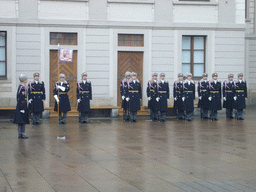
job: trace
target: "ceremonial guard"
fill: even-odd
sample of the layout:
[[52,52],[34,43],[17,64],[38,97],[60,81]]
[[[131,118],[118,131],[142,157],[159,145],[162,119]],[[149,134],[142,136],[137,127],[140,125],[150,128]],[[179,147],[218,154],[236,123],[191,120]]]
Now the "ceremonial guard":
[[80,76],[82,76],[82,80],[77,82],[77,89],[76,94],[77,92],[78,112],[79,110],[80,114],[79,120],[81,124],[86,123],[87,123],[90,110],[90,102],[92,99],[92,91],[91,82],[87,80],[87,73],[85,72]]
[[123,120],[128,121],[129,121],[129,102],[126,101],[126,99],[128,96],[128,82],[130,79],[131,74],[128,70],[125,74],[125,78],[121,81],[120,87],[120,91],[122,100],[123,116]]
[[207,80],[208,76],[208,74],[207,73],[203,73],[203,79],[201,79],[198,83],[198,95],[199,99],[198,106],[201,110],[201,118],[208,119],[208,112],[210,105],[210,103],[208,99],[210,95],[209,94],[209,81]]
[[65,76],[64,74],[60,74],[59,76],[59,80],[60,81],[56,82],[53,92],[54,92],[55,104],[54,112],[55,111],[59,111],[59,123],[62,124],[66,124],[67,112],[71,110],[70,105],[68,94],[69,89],[70,91],[70,86],[68,82],[65,80]]
[[129,106],[130,114],[130,121],[132,122],[136,122],[137,120],[137,111],[141,110],[140,109],[140,100],[142,99],[141,84],[137,78],[137,73],[134,72],[130,75],[132,75],[132,80],[131,78],[128,82],[128,97],[126,99],[127,102],[130,102]]
[[158,94],[160,99],[159,103],[160,119],[158,119],[162,122],[164,122],[166,121],[165,118],[168,105],[168,102],[167,104],[169,97],[169,85],[168,81],[165,80],[165,73],[161,73],[160,76],[159,85]]
[[237,111],[236,118],[238,120],[244,120],[243,115],[243,109],[247,108],[246,107],[246,104],[245,99],[247,99],[247,85],[246,81],[243,80],[243,73],[239,73],[238,76],[238,81],[235,81],[234,84],[235,93],[235,97],[234,99],[236,103],[235,102],[235,107]]
[[211,120],[214,121],[214,120],[217,121],[217,111],[222,109],[221,104],[221,82],[217,80],[218,75],[217,73],[213,73],[212,76],[213,80],[211,81],[209,81],[209,88],[210,94],[209,98],[208,98],[210,102],[211,116]]
[[27,82],[27,76],[21,74],[19,78],[20,82],[20,84],[17,91],[17,103],[15,115],[14,119],[14,123],[17,124],[18,124],[18,138],[21,139],[26,139],[28,138],[25,134],[24,136],[25,130],[25,124],[29,124],[29,112],[27,104],[27,100],[28,92],[26,84]]
[[33,125],[37,125],[40,124],[40,118],[41,114],[44,110],[44,105],[43,101],[46,99],[45,94],[45,86],[43,81],[39,81],[39,73],[35,73],[33,75],[34,77],[34,81],[30,82],[28,86],[28,90],[29,108],[32,111],[30,111],[33,115]]
[[194,106],[195,92],[195,84],[193,80],[192,79],[192,74],[190,73],[188,73],[186,77],[188,78],[183,82],[183,95],[182,100],[184,101],[185,105],[186,115],[186,119],[187,121],[191,121],[191,116],[194,110]]
[[149,80],[148,82],[147,89],[148,105],[148,109],[150,109],[150,116],[151,120],[158,120],[158,101],[159,103],[158,91],[159,85],[157,79],[157,73],[153,73],[152,76],[152,80]]
[[223,108],[226,108],[226,118],[230,119],[234,119],[233,114],[233,110],[235,106],[234,99],[235,95],[234,88],[234,83],[233,79],[234,75],[233,74],[229,74],[228,77],[228,82],[226,81],[223,82]]
[[174,105],[174,109],[178,110],[177,117],[180,120],[182,120],[184,115],[184,103],[182,99],[183,97],[183,75],[184,74],[180,73],[178,75],[178,80],[174,82],[173,91]]

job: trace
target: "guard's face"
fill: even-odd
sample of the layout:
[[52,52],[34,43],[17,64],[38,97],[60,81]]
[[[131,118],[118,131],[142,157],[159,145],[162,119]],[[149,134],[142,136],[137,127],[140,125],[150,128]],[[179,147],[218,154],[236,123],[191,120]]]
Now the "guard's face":
[[22,82],[26,83],[28,82],[28,81],[27,79]]
[[62,82],[65,80],[62,76],[60,79],[61,83]]
[[239,76],[239,80],[242,80],[243,78],[243,76]]
[[129,75],[125,78],[130,79],[132,77]]
[[39,80],[39,76],[35,76],[34,79],[34,80],[38,81]]
[[203,77],[203,80],[207,80],[207,77]]
[[153,76],[153,80],[157,80],[157,76]]
[[183,81],[183,77],[179,77],[179,81]]
[[83,76],[83,80],[87,80],[87,76]]
[[214,76],[213,79],[216,80],[217,80],[217,76]]
[[132,79],[135,80],[138,78],[136,76],[132,76]]
[[165,80],[165,76],[161,76],[161,80]]
[[188,76],[187,79],[190,80],[193,78],[190,76]]
[[233,81],[233,77],[229,77],[229,81]]

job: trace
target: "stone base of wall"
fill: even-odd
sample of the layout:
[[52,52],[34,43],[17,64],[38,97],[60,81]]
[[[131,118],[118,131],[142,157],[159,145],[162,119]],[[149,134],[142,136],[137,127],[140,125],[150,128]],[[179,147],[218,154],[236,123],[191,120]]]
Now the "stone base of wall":
[[248,93],[247,105],[255,105],[256,103],[256,91],[254,90],[249,90]]

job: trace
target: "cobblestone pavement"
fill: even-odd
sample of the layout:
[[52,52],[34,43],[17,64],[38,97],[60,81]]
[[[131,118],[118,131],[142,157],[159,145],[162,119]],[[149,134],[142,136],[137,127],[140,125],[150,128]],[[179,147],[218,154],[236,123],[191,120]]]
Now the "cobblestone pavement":
[[[57,119],[43,120],[41,125],[26,125],[26,135],[31,138],[24,140],[17,139],[17,125],[7,122],[0,122],[0,191],[44,191],[48,192],[53,191],[68,192],[83,191],[87,192],[94,191],[122,192],[151,191],[159,192],[164,191],[214,191],[218,192],[225,191],[256,191],[256,124],[255,117],[256,109],[247,109],[244,121],[226,120],[223,112],[219,117],[219,121],[202,120],[198,117],[194,117],[192,122],[179,121],[170,116],[165,123],[148,121],[148,117],[140,117],[137,123],[123,122],[121,118],[105,119],[90,119],[88,124],[79,124],[77,119],[68,119],[66,125],[59,125]],[[57,136],[65,136],[67,139],[57,139]]]

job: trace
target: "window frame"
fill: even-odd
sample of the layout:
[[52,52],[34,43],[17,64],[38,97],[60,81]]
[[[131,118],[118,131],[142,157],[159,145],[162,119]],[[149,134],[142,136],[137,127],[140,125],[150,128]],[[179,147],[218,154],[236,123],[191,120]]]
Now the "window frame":
[[[0,31],[0,32],[4,32],[5,34],[5,46],[0,46],[0,47],[4,47],[5,49],[5,60],[3,62],[5,62],[5,75],[0,75],[0,80],[6,80],[7,78],[7,31]],[[1,62],[3,61],[0,61]]]
[[[133,34],[119,33],[117,36],[118,40],[117,43],[119,47],[123,47],[121,46],[126,47],[144,47],[144,34]],[[142,36],[142,38],[141,45],[139,46],[132,46],[131,43],[131,36],[134,35],[138,35]],[[119,35],[127,35],[128,37],[129,45],[119,45],[119,41],[120,43],[119,39]]]
[[[204,51],[204,61],[203,65],[204,65],[203,73],[205,73],[206,69],[206,42],[207,36],[203,35],[182,35],[182,37],[188,37],[192,38],[190,40],[190,49],[183,49],[182,47],[182,53],[183,55],[183,51],[190,51],[190,63],[183,63],[182,61],[182,66],[183,68],[183,64],[190,64],[190,73],[192,73],[193,78],[197,80],[197,79],[201,79],[203,77],[201,76],[194,76],[194,50],[195,52],[194,45],[194,37],[203,37],[204,39],[204,50],[197,50],[196,48],[196,51]],[[185,73],[184,75],[186,75]]]
[[[76,46],[78,45],[78,33],[76,32],[50,32],[49,37],[49,44],[52,45],[59,45],[57,44],[51,44],[51,34],[61,34],[62,36],[60,45]],[[62,43],[64,42],[64,34],[75,34],[75,44],[66,44]]]

